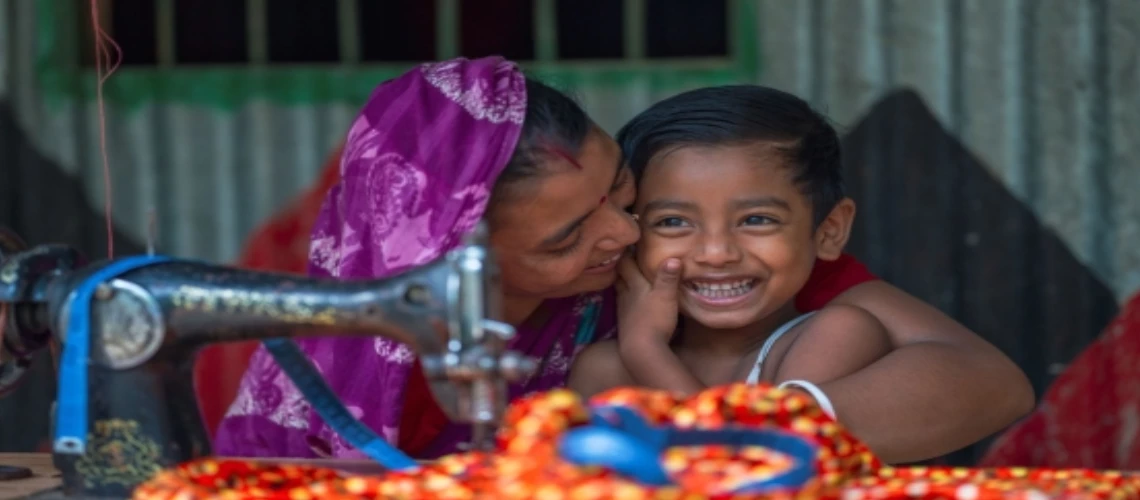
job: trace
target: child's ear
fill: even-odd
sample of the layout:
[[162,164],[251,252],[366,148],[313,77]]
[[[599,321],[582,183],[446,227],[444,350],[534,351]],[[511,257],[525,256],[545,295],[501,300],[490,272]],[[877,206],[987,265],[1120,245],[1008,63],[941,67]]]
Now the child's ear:
[[856,204],[849,198],[844,198],[836,205],[822,222],[816,230],[815,234],[817,257],[823,260],[832,261],[840,257],[848,241],[856,212]]

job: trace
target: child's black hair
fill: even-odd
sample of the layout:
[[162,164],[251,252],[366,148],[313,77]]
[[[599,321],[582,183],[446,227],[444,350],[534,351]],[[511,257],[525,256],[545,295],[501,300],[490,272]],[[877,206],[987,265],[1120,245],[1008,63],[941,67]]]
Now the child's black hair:
[[667,150],[688,146],[711,146],[768,143],[784,154],[794,167],[794,181],[811,200],[815,225],[820,224],[844,196],[841,169],[841,150],[838,135],[825,117],[811,108],[807,102],[791,94],[771,88],[753,85],[733,85],[698,89],[680,94],[662,101],[636,116],[619,131],[616,138],[621,146],[625,160],[639,180],[653,157]]

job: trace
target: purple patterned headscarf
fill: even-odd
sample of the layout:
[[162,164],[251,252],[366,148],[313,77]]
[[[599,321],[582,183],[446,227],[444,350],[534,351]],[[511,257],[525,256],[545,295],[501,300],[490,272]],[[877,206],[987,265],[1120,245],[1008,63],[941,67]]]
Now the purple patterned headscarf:
[[[341,161],[341,181],[328,193],[311,237],[310,274],[348,280],[386,277],[432,261],[454,248],[484,214],[494,182],[507,164],[517,144],[526,111],[525,79],[514,63],[495,57],[472,60],[460,59],[423,65],[377,88],[350,129]],[[331,430],[311,408],[262,346],[253,355],[237,396],[216,434],[215,453],[222,456],[313,457],[329,453],[336,458],[363,457]],[[398,440],[407,383],[415,354],[406,346],[383,338],[323,338],[298,342],[351,412],[394,445]],[[585,307],[603,300],[600,293],[549,301],[550,319],[541,329],[521,328],[510,346],[538,359],[540,368],[533,377],[510,387],[511,398],[564,385],[571,361],[585,339],[574,339]],[[430,458],[455,451],[458,444],[470,438],[465,428],[451,424],[420,458]],[[594,340],[612,336],[615,322],[612,307],[606,307],[599,318]]]

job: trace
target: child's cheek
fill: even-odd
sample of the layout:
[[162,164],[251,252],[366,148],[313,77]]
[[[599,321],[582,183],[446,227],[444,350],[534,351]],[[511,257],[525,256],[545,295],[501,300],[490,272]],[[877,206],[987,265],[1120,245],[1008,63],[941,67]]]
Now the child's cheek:
[[636,245],[636,259],[643,276],[651,281],[655,278],[656,272],[665,260],[672,258],[679,258],[684,264],[689,250],[680,240],[662,238],[647,231],[642,233],[642,237]]

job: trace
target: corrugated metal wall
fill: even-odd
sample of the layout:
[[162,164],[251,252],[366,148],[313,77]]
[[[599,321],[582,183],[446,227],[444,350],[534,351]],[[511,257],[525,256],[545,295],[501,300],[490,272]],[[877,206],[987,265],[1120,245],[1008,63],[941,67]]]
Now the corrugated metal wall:
[[[109,102],[106,114],[106,140],[109,153],[114,219],[120,230],[138,242],[146,238],[151,208],[157,212],[159,251],[178,256],[226,261],[235,258],[248,232],[314,179],[325,158],[343,136],[359,105],[315,97],[335,90],[310,88],[297,87],[297,94],[313,93],[309,104],[290,106],[256,100],[212,106],[165,101],[120,106]],[[54,95],[47,98],[35,79],[36,47],[44,42],[44,34],[35,32],[37,8],[65,0],[11,0],[14,39],[20,48],[14,59],[14,88],[12,104],[17,110],[17,119],[38,151],[49,161],[82,180],[93,208],[101,213],[104,197],[103,168],[99,146],[98,108],[91,99]],[[599,123],[613,132],[639,110],[676,91],[691,87],[682,79],[664,91],[647,77],[643,82],[632,81],[618,90],[605,86],[573,86],[568,88],[582,101]],[[226,89],[213,88],[204,93],[224,94]],[[66,43],[62,36],[53,43]]]
[[890,88],[912,87],[924,97],[939,119],[1056,232],[1121,297],[1140,289],[1140,162],[1140,38],[1140,3],[1133,0],[764,0],[761,14],[762,81],[809,97],[841,124],[851,125]]
[[4,100],[7,96],[9,84],[11,77],[9,73],[12,65],[12,58],[11,53],[12,49],[11,42],[13,38],[12,28],[13,20],[11,16],[14,9],[10,8],[0,8],[0,100]]
[[[1064,239],[1121,297],[1140,286],[1140,198],[1131,195],[1140,187],[1140,147],[1133,139],[1140,131],[1140,69],[1137,38],[1140,27],[1140,4],[1132,0],[761,0],[758,19],[762,82],[806,95],[841,124],[851,125],[891,88],[913,87],[924,97],[947,128],[955,133]],[[354,110],[351,105],[282,108],[252,103],[233,113],[174,105],[109,111],[108,134],[114,177],[116,219],[128,234],[143,237],[149,206],[158,209],[164,250],[180,255],[225,260],[234,256],[246,231],[312,179],[325,153],[337,142]],[[86,179],[91,200],[98,206],[102,196],[95,107],[84,101],[50,107],[36,98],[32,56],[36,42],[33,0],[13,0],[5,11],[16,51],[6,50],[18,116],[43,154]],[[635,85],[620,89],[583,87],[574,89],[591,112],[610,130],[663,94]]]

